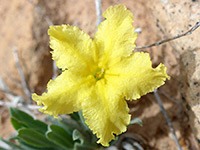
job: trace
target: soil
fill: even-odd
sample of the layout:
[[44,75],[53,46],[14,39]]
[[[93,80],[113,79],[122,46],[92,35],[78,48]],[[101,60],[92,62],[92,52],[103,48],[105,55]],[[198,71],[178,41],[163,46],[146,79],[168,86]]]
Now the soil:
[[[18,50],[20,61],[28,86],[30,90],[39,94],[45,91],[47,82],[52,77],[53,71],[47,32],[49,26],[45,19],[48,17],[55,24],[69,24],[80,28],[93,37],[96,30],[96,16],[94,0],[32,0],[40,8],[34,6],[27,0],[14,0],[6,1],[0,0],[0,44],[1,48],[0,55],[0,75],[12,93],[19,95],[25,96],[24,92],[19,83],[21,82],[20,78],[13,55],[13,50],[15,46]],[[184,150],[196,150],[200,149],[194,131],[191,127],[191,118],[186,108],[191,107],[182,101],[183,97],[180,88],[180,79],[182,79],[182,73],[186,70],[181,69],[180,55],[178,48],[179,43],[169,43],[146,50],[150,53],[154,68],[160,63],[164,63],[168,69],[167,72],[171,76],[171,80],[167,81],[165,85],[161,87],[158,91],[162,99],[165,108],[174,128],[179,141]],[[138,100],[129,102],[130,112],[133,118],[140,118],[143,122],[143,128],[136,124],[129,127],[127,132],[136,134],[142,137],[146,142],[146,146],[153,150],[176,150],[177,147],[165,118],[162,113],[153,93],[150,93]],[[161,18],[161,25],[165,26],[166,17],[162,18],[165,14],[160,13],[158,16],[156,12],[159,8],[153,6],[161,5],[145,0],[136,1],[132,0],[106,0],[102,2],[102,12],[111,5],[124,4],[133,12],[134,18],[134,24],[135,28],[141,28],[142,32],[138,36],[136,43],[137,47],[153,43],[179,32],[169,32],[167,27],[160,31],[156,22],[157,18]],[[0,107],[0,136],[6,138],[12,135],[14,131],[9,121],[9,115],[7,107]],[[5,93],[0,92],[0,100],[9,101]],[[171,29],[175,24],[168,24]],[[194,5],[191,0],[188,4]],[[183,20],[185,14],[181,13]],[[187,80],[181,80],[184,82]]]

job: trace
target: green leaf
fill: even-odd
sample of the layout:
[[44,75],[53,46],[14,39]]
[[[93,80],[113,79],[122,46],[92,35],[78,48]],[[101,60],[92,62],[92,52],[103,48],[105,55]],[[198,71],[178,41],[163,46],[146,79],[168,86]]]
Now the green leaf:
[[[18,122],[14,121],[15,124],[14,124],[16,128],[19,128],[22,124],[28,126],[26,127],[32,128],[42,133],[45,133],[47,130],[47,124],[39,120],[34,120],[33,117],[22,111],[12,107],[10,109],[11,118],[16,118],[14,119],[19,121]],[[11,121],[12,123],[12,120]]]
[[76,122],[77,121],[70,119],[72,118],[61,118],[63,119],[59,122],[62,124],[68,127],[74,127],[70,129],[74,130],[75,129],[82,130],[82,129],[81,125]]
[[78,122],[80,121],[79,114],[77,112],[73,112],[75,113],[70,114],[70,117],[74,120]]
[[85,122],[85,117],[84,119],[83,114],[81,110],[78,112],[78,113],[81,123],[85,130],[87,130],[91,131],[87,124]]
[[0,148],[0,149],[1,150],[8,150],[1,147]]
[[73,131],[72,138],[74,141],[79,140],[81,145],[82,144],[84,143],[84,138],[82,134],[76,129]]
[[11,117],[10,119],[11,123],[15,130],[21,129],[22,128],[26,128],[27,126],[27,125],[20,121],[15,118]]
[[65,148],[73,148],[73,141],[71,135],[70,135],[61,127],[57,125],[51,125],[49,126],[49,130],[46,134],[47,138],[58,145],[59,145]]
[[44,148],[36,147],[26,143],[26,142],[23,141],[18,139],[19,140],[17,140],[21,147],[25,150],[61,150],[58,146],[58,149],[54,148],[49,148],[51,147],[47,148]]
[[32,122],[33,120],[33,118],[31,116],[24,112],[13,107],[12,108],[11,106],[10,111],[11,116],[21,121],[22,120],[26,120]]
[[80,143],[75,143],[74,150],[94,150],[97,149],[89,146],[78,144]]
[[142,120],[141,120],[137,118],[136,118],[132,120],[131,120],[128,126],[128,127],[134,124],[140,124],[138,125],[143,126],[143,124]]
[[[92,134],[91,130],[86,130],[82,123],[78,123],[77,121],[73,120],[70,118],[62,118],[62,120],[60,122],[61,125],[63,125],[62,127],[68,132],[66,128],[68,128],[68,131],[69,129],[71,133],[74,134],[73,131],[74,133],[74,129],[76,134],[76,132],[80,132],[80,134],[83,138],[84,137],[85,140],[88,140],[83,142],[90,144],[95,143],[96,143],[96,136]],[[72,134],[71,136],[73,136]]]
[[56,145],[50,141],[41,133],[32,129],[27,129],[26,128],[18,130],[18,135],[17,137],[28,144],[33,145],[31,146],[42,147],[57,147],[57,145]]
[[[72,125],[67,124],[62,121],[64,118],[61,120],[53,118],[53,119],[49,117],[48,116],[48,120],[52,123],[51,124],[57,125],[65,129],[66,132],[71,136],[72,136],[73,129],[74,130]],[[70,118],[67,118],[71,120],[68,122],[72,121],[70,122],[75,121]]]
[[74,129],[73,127],[67,124],[65,124],[61,121],[59,119],[58,124],[58,126],[62,127],[64,130],[65,128],[65,130],[70,136],[71,138],[72,134],[72,133]]

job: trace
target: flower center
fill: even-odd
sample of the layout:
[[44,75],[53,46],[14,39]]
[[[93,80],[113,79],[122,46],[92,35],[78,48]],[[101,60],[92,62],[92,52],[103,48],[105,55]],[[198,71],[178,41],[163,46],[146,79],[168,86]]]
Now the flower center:
[[95,71],[94,76],[94,78],[97,80],[99,80],[103,78],[105,73],[105,72],[104,68],[99,68]]

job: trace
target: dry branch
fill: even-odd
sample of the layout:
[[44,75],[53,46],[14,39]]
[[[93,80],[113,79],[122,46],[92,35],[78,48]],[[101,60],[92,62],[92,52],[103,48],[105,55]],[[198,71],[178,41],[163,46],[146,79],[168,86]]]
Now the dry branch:
[[163,106],[162,101],[157,91],[157,89],[155,89],[154,92],[154,94],[159,105],[160,106],[160,110],[161,110],[166,120],[168,125],[170,128],[170,130],[173,136],[178,148],[178,150],[182,150],[182,147],[181,147],[176,135],[175,131],[171,122],[167,114],[167,112],[166,112],[164,107]]
[[194,30],[195,31],[200,25],[200,22],[197,22],[191,29],[184,33],[179,35],[179,34],[171,38],[166,39],[152,44],[144,46],[139,46],[134,49],[136,50],[140,50],[144,49],[149,48],[160,45],[173,40],[180,38],[184,36],[186,36],[192,34]]
[[101,5],[101,0],[95,0],[96,12],[97,19],[96,23],[96,27],[99,27],[97,26],[101,23],[102,19]]
[[28,85],[26,81],[25,76],[19,61],[18,51],[17,48],[14,48],[13,53],[17,68],[20,76],[22,87],[24,91],[24,92],[26,95],[29,101],[31,101],[32,97],[31,99],[31,93],[28,87]]

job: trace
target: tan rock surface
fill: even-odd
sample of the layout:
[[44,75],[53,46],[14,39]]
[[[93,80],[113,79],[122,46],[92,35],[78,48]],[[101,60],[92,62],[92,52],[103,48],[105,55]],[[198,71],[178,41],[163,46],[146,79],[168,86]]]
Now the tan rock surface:
[[[39,18],[35,15],[36,13],[34,8],[29,2],[25,0],[17,1],[18,0],[5,1],[1,0],[1,6],[0,13],[2,17],[0,22],[1,26],[0,31],[1,32],[0,39],[1,50],[0,53],[0,61],[1,67],[0,74],[4,79],[9,87],[14,93],[18,94],[22,93],[21,87],[15,82],[20,82],[20,80],[14,59],[13,58],[13,50],[15,46],[18,50],[18,54],[20,59],[20,63],[24,71],[26,78],[28,84],[29,82],[30,90],[37,86],[35,85],[40,85],[44,86],[47,83],[48,79],[51,75],[51,60],[49,52],[48,44],[48,40],[46,34],[46,30],[48,29],[48,25],[46,23],[46,28],[42,30],[42,25],[40,29],[36,31],[34,30],[36,25],[38,26],[37,22]],[[43,47],[39,45],[39,40],[42,40],[42,34],[46,36],[45,41],[43,41]],[[41,39],[37,39],[36,33],[40,34]],[[47,22],[43,21],[43,25]],[[42,88],[38,86],[38,89]]]
[[[173,53],[177,60],[179,64],[179,70],[180,74],[176,78],[177,82],[178,80],[182,99],[185,104],[187,110],[189,115],[190,119],[189,121],[197,138],[200,139],[200,105],[199,107],[200,101],[200,46],[199,42],[200,36],[200,29],[197,29],[192,35],[170,42],[170,44],[173,49]],[[155,23],[160,31],[160,36],[171,37],[176,35],[181,34],[190,29],[196,22],[200,21],[200,8],[199,1],[195,1],[183,0],[182,1],[176,0],[150,0],[148,6],[149,8]]]

